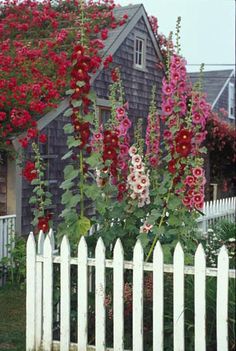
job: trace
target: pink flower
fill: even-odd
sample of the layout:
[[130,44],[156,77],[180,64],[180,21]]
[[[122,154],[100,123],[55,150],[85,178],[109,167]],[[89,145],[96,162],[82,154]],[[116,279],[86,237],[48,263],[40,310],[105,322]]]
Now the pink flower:
[[126,112],[124,108],[125,107],[117,107],[116,110],[116,118],[120,121],[126,116]]
[[137,148],[135,146],[131,146],[129,150],[129,155],[132,156],[136,154],[137,152]]
[[195,178],[192,176],[187,176],[184,181],[184,184],[190,186],[195,185]]
[[171,132],[172,131],[166,130],[164,130],[163,136],[165,137],[163,138],[169,140],[173,138],[173,136]]
[[200,167],[196,167],[192,169],[192,172],[193,176],[197,178],[202,177],[204,172],[202,168]]
[[197,193],[193,196],[193,200],[195,205],[199,205],[203,203],[204,199],[204,198],[203,194],[199,193]]
[[171,85],[172,84],[169,84],[164,81],[162,87],[162,92],[166,95],[171,95],[173,93],[173,89]]
[[153,225],[149,224],[145,221],[143,225],[143,226],[140,227],[140,233],[144,233],[147,234],[153,227]]
[[162,109],[164,113],[168,116],[172,114],[173,110],[173,101],[170,99],[165,100],[167,101],[162,102]]
[[187,207],[191,207],[192,205],[192,201],[190,197],[186,196],[182,199],[182,203]]
[[132,161],[131,159],[132,164],[136,166],[141,164],[142,160],[141,156],[139,155],[133,155],[132,157]]

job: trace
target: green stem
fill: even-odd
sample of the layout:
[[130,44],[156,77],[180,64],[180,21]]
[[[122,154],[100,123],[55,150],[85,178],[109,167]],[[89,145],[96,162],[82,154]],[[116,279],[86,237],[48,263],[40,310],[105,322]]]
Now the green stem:
[[80,152],[80,209],[81,219],[84,215],[84,182],[83,165],[83,154],[81,150]]
[[[172,182],[168,192],[167,196],[165,200],[166,203],[162,213],[161,218],[159,223],[158,228],[161,228],[162,225],[166,214],[167,206],[169,199],[173,184],[173,180]],[[145,262],[148,262],[149,259],[152,254],[153,251],[155,247],[157,241],[159,237],[159,234],[157,233],[154,239],[150,249],[146,258]]]

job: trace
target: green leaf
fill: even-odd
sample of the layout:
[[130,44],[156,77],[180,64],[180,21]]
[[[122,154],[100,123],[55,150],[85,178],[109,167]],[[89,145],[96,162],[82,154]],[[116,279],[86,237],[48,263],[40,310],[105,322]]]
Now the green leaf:
[[169,200],[168,205],[168,209],[173,210],[177,209],[182,202],[181,201],[178,197],[174,195],[175,196],[172,196]]
[[80,200],[80,195],[78,194],[76,195],[75,195],[70,198],[70,202],[69,203],[71,207],[76,207]]
[[77,225],[77,232],[82,236],[87,235],[88,232],[91,226],[91,224],[90,220],[86,217],[81,217],[77,222],[76,227]]
[[44,190],[40,188],[36,191],[37,196],[40,196],[44,194]]
[[174,216],[176,215],[171,215],[168,219],[168,221],[169,225],[174,226],[178,224],[180,224],[180,222],[178,218],[179,217]]
[[70,189],[74,184],[71,180],[72,179],[68,179],[64,181],[63,181],[61,185],[60,186],[61,189],[66,190]]
[[74,168],[74,166],[72,165],[67,165],[64,170],[65,181],[66,180],[72,180],[78,176],[79,174],[79,170]]
[[83,81],[77,81],[76,84],[78,87],[83,87],[85,84],[85,82]]
[[74,108],[80,107],[82,105],[82,101],[80,100],[73,100],[72,99],[71,104]]
[[164,256],[164,261],[167,263],[172,263],[172,259],[171,248],[168,244],[164,244],[163,246],[162,244],[162,248]]
[[141,243],[143,248],[144,248],[149,244],[149,240],[147,236],[147,234],[142,233],[138,235],[137,238],[138,239],[139,239]]
[[61,201],[63,205],[69,203],[70,199],[73,195],[71,191],[69,190],[67,190],[62,196],[62,197]]
[[74,109],[70,108],[66,110],[63,115],[66,117],[70,117],[73,113],[73,110]]
[[52,203],[51,199],[45,199],[44,204],[46,206],[50,206]]
[[76,147],[80,145],[81,143],[81,141],[77,139],[74,138],[74,136],[69,136],[67,139],[67,144],[69,149],[73,147]]
[[67,134],[69,134],[73,132],[74,130],[73,126],[71,126],[73,125],[69,123],[67,124],[63,127],[64,132]]
[[29,201],[29,204],[35,204],[37,202],[37,198],[34,196],[32,196]]
[[88,164],[93,168],[94,168],[99,164],[100,160],[100,154],[98,153],[93,153],[91,156],[86,159],[87,164]]
[[92,185],[85,185],[84,188],[84,192],[86,196],[90,199],[94,201],[95,200],[99,197],[101,197],[101,193],[99,188],[94,184],[90,184]]
[[38,179],[34,179],[31,181],[31,185],[39,185],[40,184],[40,180]]
[[93,123],[95,119],[95,116],[93,114],[89,114],[87,115],[86,115],[83,117],[84,121],[88,122]]
[[95,91],[90,91],[90,94],[89,92],[88,97],[91,101],[96,102],[96,98],[97,98]]
[[72,150],[69,151],[60,159],[64,160],[70,158],[72,156],[73,152]]
[[65,94],[68,95],[72,95],[75,91],[75,89],[70,89],[66,91]]
[[164,232],[165,231],[164,227],[161,227],[155,226],[152,228],[152,232],[153,234],[161,236]]

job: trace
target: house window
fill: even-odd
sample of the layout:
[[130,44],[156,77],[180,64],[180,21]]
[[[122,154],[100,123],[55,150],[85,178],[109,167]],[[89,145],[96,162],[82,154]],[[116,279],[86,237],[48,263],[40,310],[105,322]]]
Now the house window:
[[229,90],[228,97],[229,95],[228,106],[228,114],[229,118],[234,119],[235,117],[235,88],[233,83],[229,83]]
[[145,67],[145,56],[146,46],[146,42],[145,38],[142,38],[138,36],[135,39],[135,45],[134,60],[134,64],[135,68],[144,69]]
[[110,107],[100,106],[99,109],[99,123],[103,125],[104,126],[107,122],[109,119],[111,115],[111,109]]

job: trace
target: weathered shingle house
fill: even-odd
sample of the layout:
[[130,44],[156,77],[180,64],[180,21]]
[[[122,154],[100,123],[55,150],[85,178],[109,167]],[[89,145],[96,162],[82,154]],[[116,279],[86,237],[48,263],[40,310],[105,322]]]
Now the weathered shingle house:
[[[203,72],[202,79],[202,89],[207,95],[207,101],[212,105],[212,111],[218,113],[219,118],[221,118],[224,125],[229,126],[231,131],[235,124],[235,113],[236,108],[235,87],[235,74],[234,70],[220,70],[218,71],[209,71]],[[217,197],[225,197],[234,195],[236,183],[236,174],[234,168],[234,163],[228,157],[233,151],[233,145],[230,144],[222,149],[220,148],[216,150],[216,146],[213,150],[209,149],[205,161],[205,168],[208,182],[207,185],[207,199],[211,199]],[[190,78],[193,84],[200,78],[200,73],[190,73]],[[207,139],[209,143],[213,137],[211,127],[208,131]],[[214,143],[218,144],[218,140],[214,140]]]
[[[144,118],[144,124],[148,113],[152,86],[156,83],[157,89],[157,98],[159,106],[161,102],[161,84],[164,72],[156,65],[162,59],[159,46],[151,27],[143,5],[133,5],[120,8],[114,10],[116,19],[121,18],[125,13],[129,16],[126,24],[122,26],[110,31],[108,38],[105,42],[105,46],[103,52],[104,57],[112,54],[114,67],[120,67],[126,98],[129,103],[129,116],[134,122],[138,118]],[[48,135],[48,142],[42,151],[48,166],[47,177],[49,180],[49,189],[53,195],[53,201],[54,207],[50,210],[58,216],[62,209],[61,202],[61,191],[59,186],[63,178],[63,172],[64,164],[61,158],[66,152],[66,136],[64,135],[63,126],[68,123],[68,119],[62,115],[68,107],[68,99],[65,99],[56,109],[50,112],[38,121],[38,126],[40,130]],[[32,217],[29,203],[29,199],[33,188],[19,175],[21,171],[16,165],[17,170],[11,173],[12,178],[10,184],[7,180],[7,191],[6,196],[7,200],[6,209],[8,213],[16,213],[16,230],[20,233],[27,234],[32,229],[30,224]],[[97,97],[97,105],[102,119],[106,117],[109,106],[108,95],[109,97],[109,84],[111,83],[110,72],[101,68],[92,78],[92,84]],[[13,188],[16,198],[10,198],[8,197]],[[14,162],[9,160],[8,167],[15,167]],[[17,148],[17,141],[15,144]]]

